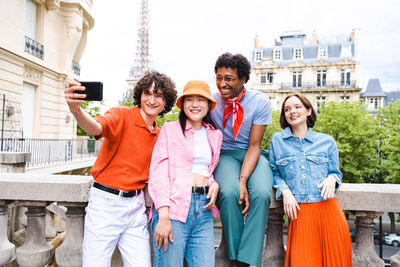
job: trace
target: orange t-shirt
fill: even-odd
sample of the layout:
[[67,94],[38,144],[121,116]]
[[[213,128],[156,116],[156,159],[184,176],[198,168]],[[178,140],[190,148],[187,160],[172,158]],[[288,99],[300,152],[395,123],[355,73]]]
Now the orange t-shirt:
[[117,189],[126,191],[142,189],[148,179],[150,163],[153,149],[158,136],[159,129],[154,122],[154,131],[150,130],[141,115],[138,107],[131,108],[127,107],[114,107],[101,116],[96,117],[95,120],[101,124],[103,129],[102,134],[96,137],[98,139],[104,137],[103,143],[96,161],[91,170],[92,177],[99,183]]

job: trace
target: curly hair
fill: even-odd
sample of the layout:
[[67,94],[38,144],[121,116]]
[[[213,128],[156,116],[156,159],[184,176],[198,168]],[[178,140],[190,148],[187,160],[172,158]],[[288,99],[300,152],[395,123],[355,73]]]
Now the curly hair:
[[245,83],[249,80],[251,66],[250,63],[246,57],[241,54],[237,54],[233,55],[231,53],[227,52],[218,57],[217,62],[216,60],[214,71],[216,75],[218,68],[223,67],[229,68],[237,70],[238,78],[241,79],[244,77],[246,78]]
[[280,117],[280,124],[282,129],[285,129],[286,127],[290,127],[290,124],[287,122],[285,114],[285,104],[288,99],[292,97],[297,97],[308,111],[309,110],[311,109],[311,113],[307,118],[307,127],[313,128],[317,119],[316,113],[310,101],[305,96],[300,93],[292,93],[287,96],[284,100],[282,104],[281,112]]
[[148,92],[153,83],[155,84],[154,88],[154,92],[157,93],[160,89],[166,102],[166,104],[163,111],[158,115],[162,117],[165,114],[169,112],[174,107],[177,97],[177,93],[175,83],[167,76],[156,71],[147,71],[144,75],[137,83],[133,91],[133,104],[141,108],[141,100],[142,92]]

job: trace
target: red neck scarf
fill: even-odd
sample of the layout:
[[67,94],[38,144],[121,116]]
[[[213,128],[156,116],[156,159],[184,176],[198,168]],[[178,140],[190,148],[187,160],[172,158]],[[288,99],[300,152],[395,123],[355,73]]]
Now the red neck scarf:
[[231,113],[233,113],[232,119],[232,129],[235,141],[243,121],[244,113],[243,108],[240,104],[240,102],[243,98],[245,95],[246,91],[244,87],[243,88],[243,89],[239,95],[237,97],[225,100],[225,107],[223,117],[223,128],[225,128],[228,119]]

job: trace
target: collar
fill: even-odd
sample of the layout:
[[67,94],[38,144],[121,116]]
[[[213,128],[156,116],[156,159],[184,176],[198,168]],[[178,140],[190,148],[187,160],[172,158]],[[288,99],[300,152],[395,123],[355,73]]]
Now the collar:
[[[193,127],[187,119],[186,122],[185,131],[190,131],[188,130],[194,131]],[[208,130],[214,130],[214,127],[211,125],[207,123],[203,122],[202,121],[202,125]]]
[[[310,129],[312,128],[308,128],[308,130],[306,136],[303,138],[311,142],[314,142],[314,134],[312,130]],[[283,132],[283,138],[288,138],[293,137],[294,139],[293,133],[292,135],[291,129],[290,127],[286,127]]]
[[155,120],[153,123],[153,127],[154,127],[152,131],[149,129],[147,124],[144,120],[140,112],[140,109],[137,107],[133,107],[135,108],[132,108],[134,115],[134,124],[139,127],[145,128],[146,129],[152,134],[157,134],[159,130],[157,125]]

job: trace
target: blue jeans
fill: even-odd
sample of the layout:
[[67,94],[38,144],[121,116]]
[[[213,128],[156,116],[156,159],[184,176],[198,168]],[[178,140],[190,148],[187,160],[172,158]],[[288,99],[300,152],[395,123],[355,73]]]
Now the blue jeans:
[[[205,194],[196,194],[192,193],[190,207],[186,222],[186,224],[176,220],[169,220],[171,221],[174,243],[169,242],[167,252],[164,251],[164,245],[159,250],[153,238],[154,258],[153,266],[165,267],[166,266],[176,267],[183,266],[183,260],[185,259],[189,267],[207,267],[214,266],[215,258],[213,222],[211,212],[211,210],[204,210],[203,208],[208,202]],[[155,229],[158,223],[159,215],[155,210],[151,224],[151,229],[154,237]]]

